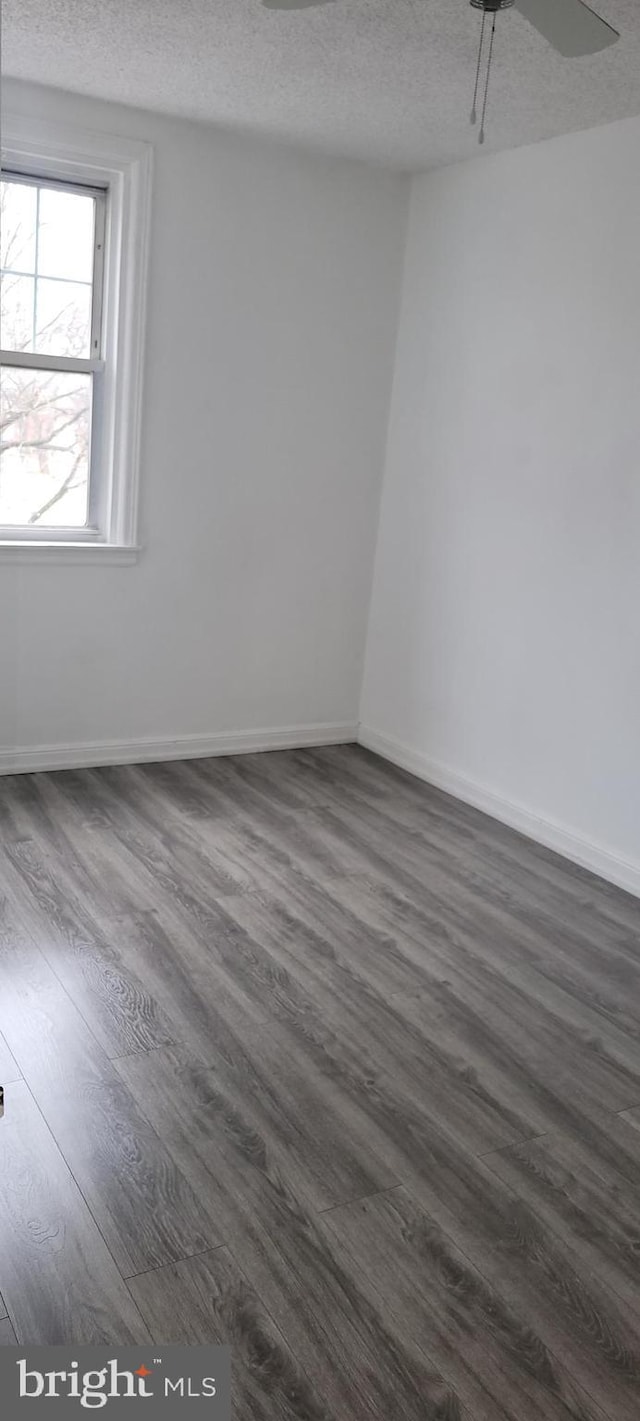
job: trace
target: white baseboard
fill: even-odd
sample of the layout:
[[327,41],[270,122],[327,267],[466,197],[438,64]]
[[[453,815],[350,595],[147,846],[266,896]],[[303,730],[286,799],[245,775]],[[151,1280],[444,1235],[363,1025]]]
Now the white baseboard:
[[24,747],[14,750],[0,747],[0,775],[52,770],[242,754],[289,748],[301,748],[319,745],[348,743],[356,740],[358,726],[354,723],[327,723],[235,732],[218,732],[207,735],[178,736],[172,739],[140,739]]
[[549,817],[539,815],[520,804],[497,794],[492,790],[398,741],[361,724],[357,735],[358,743],[427,782],[480,810],[616,885],[640,897],[640,864],[625,859],[601,845],[586,838]]

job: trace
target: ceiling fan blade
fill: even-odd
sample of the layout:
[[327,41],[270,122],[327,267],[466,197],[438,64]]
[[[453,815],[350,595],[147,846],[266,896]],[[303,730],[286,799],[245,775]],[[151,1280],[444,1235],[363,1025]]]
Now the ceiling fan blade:
[[565,57],[577,57],[593,54],[613,44],[621,36],[581,0],[516,0],[517,7],[530,23]]
[[262,3],[266,8],[274,10],[301,10],[333,2],[330,0],[262,0]]

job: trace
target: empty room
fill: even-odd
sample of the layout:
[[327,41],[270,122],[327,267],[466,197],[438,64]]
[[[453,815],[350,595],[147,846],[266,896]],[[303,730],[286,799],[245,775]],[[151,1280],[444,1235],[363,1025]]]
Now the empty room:
[[148,1415],[232,1421],[637,1421],[640,1414],[640,4],[631,0],[227,0],[3,0],[0,555],[0,1410],[74,1417],[149,1400]]

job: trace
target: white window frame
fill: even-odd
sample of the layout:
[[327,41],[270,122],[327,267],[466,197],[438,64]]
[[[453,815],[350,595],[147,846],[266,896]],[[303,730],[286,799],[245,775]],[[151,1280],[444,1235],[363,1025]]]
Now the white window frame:
[[[55,125],[8,113],[3,119],[2,166],[6,173],[78,185],[105,191],[104,278],[102,288],[101,350],[95,355],[93,345],[88,362],[72,362],[75,369],[82,363],[100,375],[94,382],[90,488],[92,529],[29,529],[0,528],[0,560],[95,563],[135,561],[138,551],[138,507],[142,386],[151,198],[152,148],[147,143]],[[34,365],[35,357],[25,356],[23,361],[11,354],[10,362]],[[57,369],[66,363],[57,357],[50,358]]]

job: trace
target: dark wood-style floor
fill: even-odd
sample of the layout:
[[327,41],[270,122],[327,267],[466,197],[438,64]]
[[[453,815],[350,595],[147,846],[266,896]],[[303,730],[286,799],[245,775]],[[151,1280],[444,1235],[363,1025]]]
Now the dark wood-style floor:
[[640,903],[354,746],[185,763],[20,776],[0,781],[0,1078],[7,1090],[0,1129],[0,1343],[226,1341],[232,1345],[236,1421],[637,1421],[640,1414]]

